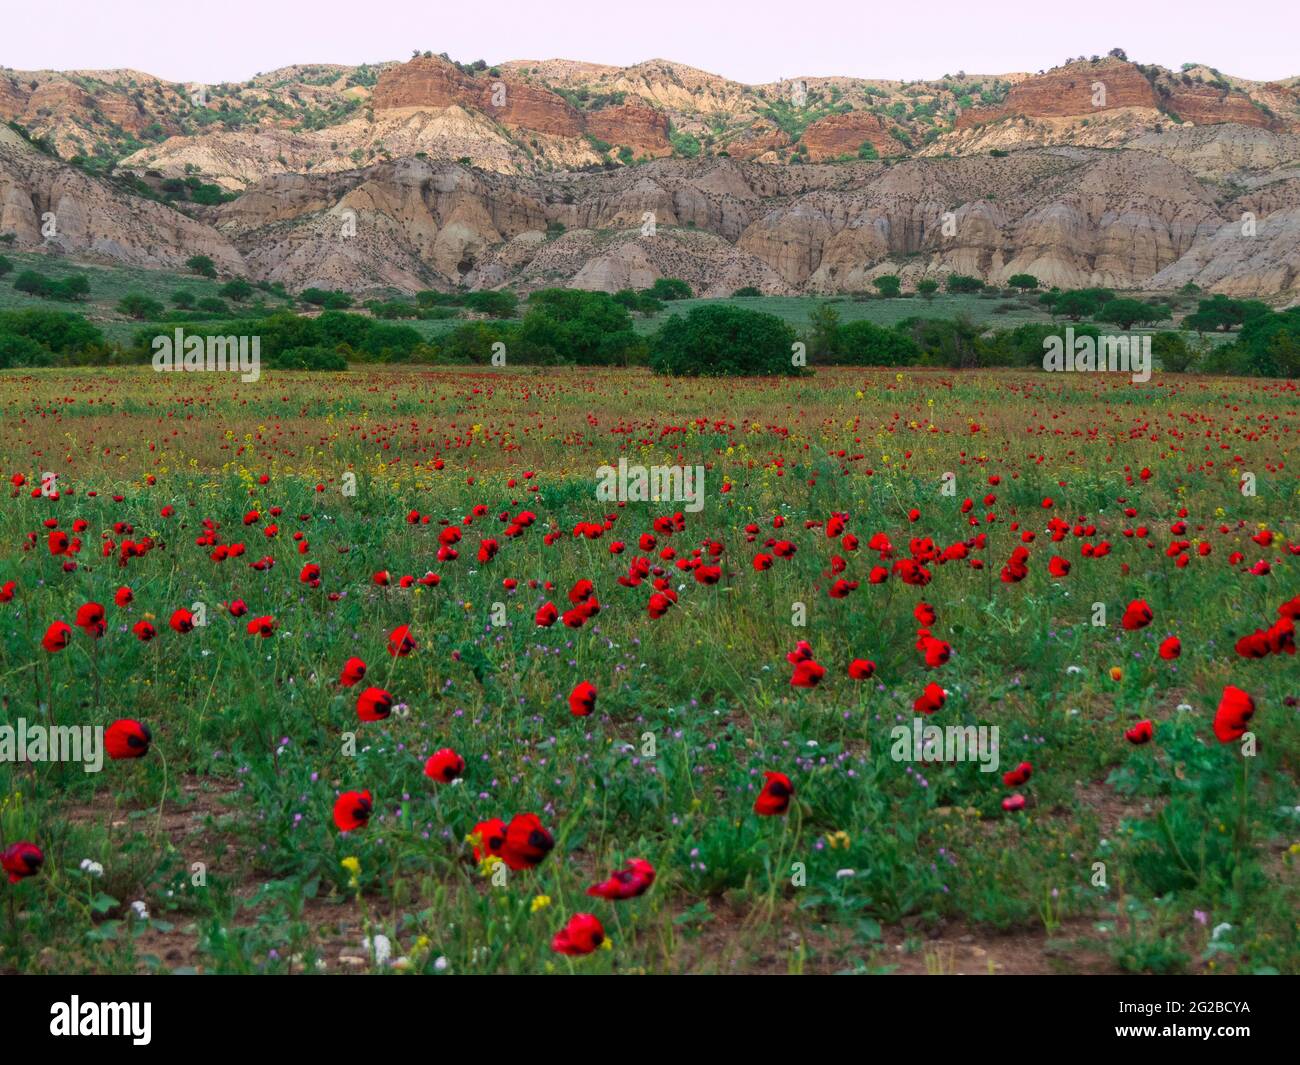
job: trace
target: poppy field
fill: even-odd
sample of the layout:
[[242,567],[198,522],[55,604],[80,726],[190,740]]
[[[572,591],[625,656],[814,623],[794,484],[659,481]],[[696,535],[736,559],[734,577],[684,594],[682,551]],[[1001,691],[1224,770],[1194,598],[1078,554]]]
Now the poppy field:
[[[1300,615],[1300,395],[1294,381],[1158,374],[1144,386],[1112,374],[831,369],[793,379],[669,380],[638,370],[508,368],[264,374],[33,371],[0,373],[0,756],[0,970],[10,972],[422,973],[1293,973],[1300,969],[1300,800],[1295,627]],[[621,459],[631,471],[697,471],[698,500],[600,485]]]

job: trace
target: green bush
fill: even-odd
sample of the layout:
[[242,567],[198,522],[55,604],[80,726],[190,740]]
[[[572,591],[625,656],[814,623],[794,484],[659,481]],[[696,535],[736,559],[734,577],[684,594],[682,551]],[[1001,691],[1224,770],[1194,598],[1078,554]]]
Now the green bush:
[[36,367],[49,365],[53,360],[50,350],[34,339],[22,335],[7,333],[0,333],[0,370],[16,367]]
[[689,299],[693,297],[693,292],[689,285],[681,279],[660,277],[646,291],[651,297],[665,301],[670,301],[680,299]]
[[0,255],[0,278],[13,270],[13,262],[5,256]]
[[156,318],[162,315],[165,309],[162,303],[145,295],[137,293],[129,293],[117,303],[116,308],[118,312],[132,318],[143,320]]
[[651,340],[651,366],[656,372],[681,376],[766,375],[796,375],[801,371],[791,363],[795,332],[777,316],[736,306],[713,304],[693,308],[687,315],[670,317]]
[[914,339],[895,329],[885,328],[865,320],[858,320],[838,327],[833,361],[841,364],[883,366],[912,365],[919,360],[920,350]]
[[502,319],[515,317],[518,307],[518,298],[512,291],[504,290],[487,290],[468,293],[463,298],[463,305],[469,310],[495,318]]
[[887,297],[897,297],[901,291],[901,279],[896,275],[882,275],[874,279],[873,283],[882,296]]
[[946,290],[951,293],[971,293],[978,292],[984,288],[984,282],[978,278],[960,274],[951,274],[946,279]]
[[217,275],[215,263],[208,255],[192,255],[186,262],[186,266],[195,273],[201,276],[214,279]]
[[549,364],[567,363],[585,365],[627,365],[642,360],[646,343],[634,332],[629,311],[607,293],[568,289],[544,289],[531,294],[524,319],[516,333],[509,352],[510,361]]

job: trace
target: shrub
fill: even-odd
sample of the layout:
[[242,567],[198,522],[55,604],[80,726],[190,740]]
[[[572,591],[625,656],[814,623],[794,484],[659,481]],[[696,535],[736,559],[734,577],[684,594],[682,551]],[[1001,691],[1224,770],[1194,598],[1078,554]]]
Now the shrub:
[[932,298],[939,288],[939,284],[936,280],[927,278],[917,282],[916,289],[917,293],[928,299]]
[[1025,273],[1018,273],[1008,278],[1007,284],[1012,287],[1024,291],[1041,288],[1041,284],[1037,278],[1033,275]]
[[352,296],[344,292],[333,290],[324,290],[316,288],[308,288],[301,293],[301,299],[308,303],[328,309],[341,310],[351,307],[354,301]]
[[192,256],[186,260],[186,266],[195,273],[201,276],[214,279],[217,275],[215,263],[209,256],[200,254]]
[[523,322],[516,333],[509,353],[512,360],[545,364],[568,363],[588,365],[625,365],[641,360],[646,346],[633,330],[629,311],[607,293],[570,289],[543,289],[531,294]]
[[15,367],[34,367],[50,365],[52,359],[52,353],[38,342],[28,337],[15,334],[0,333],[0,369]]
[[1179,332],[1163,331],[1155,334],[1152,340],[1152,351],[1160,366],[1165,371],[1177,373],[1188,372],[1197,360],[1200,355],[1188,344],[1186,338]]
[[661,277],[654,282],[646,292],[651,296],[659,300],[668,301],[679,299],[689,299],[693,297],[692,289],[685,281],[675,278],[665,278]]
[[210,296],[201,298],[197,302],[197,309],[208,313],[225,315],[229,313],[228,305],[222,300],[215,297]]
[[901,281],[899,277],[895,275],[883,275],[874,279],[873,283],[882,296],[887,297],[896,297],[900,294],[901,288]]
[[161,316],[165,309],[163,304],[156,300],[138,293],[129,293],[117,303],[116,308],[118,312],[132,318],[140,320],[151,319]]
[[895,329],[884,328],[865,320],[858,320],[844,325],[839,328],[836,340],[834,362],[855,365],[893,366],[914,364],[920,356],[920,350],[912,338]]
[[1103,304],[1096,312],[1097,320],[1111,324],[1119,325],[1121,329],[1128,330],[1138,323],[1147,324],[1170,318],[1170,309],[1163,305],[1154,305],[1131,299],[1114,299]]
[[463,305],[470,310],[500,319],[511,318],[517,313],[518,298],[512,291],[504,290],[488,290],[468,293],[463,298]]
[[193,293],[187,290],[178,290],[173,292],[170,298],[174,306],[184,309],[191,309],[195,307],[196,303],[196,298]]
[[104,337],[100,330],[79,314],[39,309],[0,312],[0,335],[15,335],[29,338],[51,351],[62,354],[72,354],[103,345]]
[[732,294],[732,298],[752,298],[761,297],[762,293],[757,287],[751,286],[745,286],[735,290]]
[[694,308],[686,315],[670,317],[653,337],[651,343],[651,366],[656,372],[684,376],[715,375],[796,375],[799,371],[792,363],[792,348],[796,336],[790,326],[774,315],[729,305],[707,305]]
[[245,280],[241,278],[235,278],[223,285],[218,291],[218,295],[224,298],[240,302],[247,300],[254,292],[253,287]]
[[951,293],[971,293],[978,292],[984,288],[984,282],[978,278],[960,274],[950,274],[946,280],[946,290]]
[[5,256],[0,255],[0,278],[13,270],[13,262]]

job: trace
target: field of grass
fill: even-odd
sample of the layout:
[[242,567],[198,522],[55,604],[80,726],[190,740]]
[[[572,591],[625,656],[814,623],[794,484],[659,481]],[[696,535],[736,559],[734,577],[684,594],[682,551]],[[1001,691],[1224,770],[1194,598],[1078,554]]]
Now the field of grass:
[[[0,883],[0,971],[873,972],[1297,972],[1300,679],[1286,625],[1299,609],[1297,392],[1289,382],[1157,376],[1147,387],[1105,375],[823,370],[811,379],[667,382],[640,371],[509,369],[264,375],[252,385],[232,375],[41,371],[0,373],[0,471],[13,487],[0,505],[0,725],[101,727],[136,740],[92,773],[69,761],[0,760],[0,829],[11,883]],[[702,466],[701,504],[597,499],[600,466]],[[907,751],[914,724],[991,729],[995,747]],[[1256,630],[1268,630],[1258,658],[1233,649]],[[391,713],[369,713],[369,687],[391,693]]]

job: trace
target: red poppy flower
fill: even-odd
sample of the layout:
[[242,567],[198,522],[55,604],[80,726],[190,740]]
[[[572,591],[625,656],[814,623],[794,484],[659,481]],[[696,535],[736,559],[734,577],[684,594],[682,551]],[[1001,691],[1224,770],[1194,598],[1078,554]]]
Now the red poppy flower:
[[126,586],[122,586],[115,592],[114,599],[115,603],[118,607],[123,608],[127,606],[132,602],[134,597],[131,589]]
[[272,636],[275,626],[275,621],[270,615],[253,618],[247,625],[247,632],[251,635],[256,635],[266,638]]
[[361,658],[353,656],[349,658],[345,663],[339,679],[339,684],[344,687],[350,687],[364,678],[367,668],[366,664]]
[[812,688],[817,686],[825,674],[825,668],[811,659],[800,661],[796,666],[790,681],[791,686],[803,688]]
[[1228,743],[1240,739],[1247,730],[1247,723],[1256,710],[1252,696],[1240,689],[1229,685],[1224,687],[1220,702],[1213,723],[1213,729],[1216,736],[1222,743]]
[[1153,620],[1153,612],[1149,605],[1143,600],[1135,600],[1128,605],[1124,613],[1121,624],[1125,630],[1133,631],[1143,628]]
[[463,775],[465,768],[465,761],[456,751],[450,748],[445,748],[435,752],[426,762],[424,768],[425,775],[435,780],[439,780],[445,783],[450,783]]
[[516,871],[534,867],[544,859],[554,846],[554,841],[551,835],[543,826],[536,814],[517,814],[506,828],[505,841],[501,849],[501,856],[509,868]]
[[1171,636],[1164,640],[1159,647],[1158,653],[1161,658],[1167,660],[1173,660],[1178,658],[1181,654],[1181,642],[1177,636]]
[[1022,761],[1015,769],[1009,771],[1003,775],[1003,783],[1006,787],[1013,788],[1023,786],[1031,777],[1033,770],[1031,763]]
[[44,855],[40,848],[28,841],[21,841],[8,845],[0,856],[0,866],[7,873],[10,883],[16,883],[22,879],[35,875],[43,865]]
[[111,759],[116,760],[142,757],[147,753],[152,739],[150,730],[142,723],[133,719],[121,719],[112,723],[105,732],[104,742],[106,751]]
[[535,615],[535,622],[538,627],[551,627],[559,617],[559,612],[553,603],[549,601],[538,609]]
[[1153,739],[1153,723],[1147,719],[1139,722],[1129,729],[1125,731],[1124,736],[1127,741],[1136,746],[1144,745]]
[[56,621],[49,626],[42,639],[42,645],[47,652],[54,653],[61,651],[69,645],[72,628],[62,621]]
[[610,901],[625,900],[643,895],[654,882],[657,873],[651,863],[643,859],[631,859],[620,869],[613,872],[609,878],[604,881],[591,885],[586,892],[589,896],[603,898]]
[[474,840],[473,851],[474,859],[480,862],[489,856],[500,856],[505,843],[507,829],[504,821],[498,817],[475,825],[470,838]]
[[387,691],[377,687],[368,687],[359,694],[356,708],[359,718],[364,721],[376,721],[385,719],[390,715],[393,705],[393,696]]
[[373,807],[371,793],[366,791],[346,791],[337,798],[333,810],[333,819],[340,832],[347,832],[367,826]]
[[552,951],[571,956],[580,956],[589,954],[599,948],[605,937],[602,923],[593,915],[584,913],[574,914],[562,930],[552,938]]
[[144,642],[148,642],[155,638],[157,634],[155,627],[149,621],[141,620],[133,626],[132,631],[139,641]]
[[16,581],[11,580],[0,586],[0,602],[10,602],[14,597],[17,586]]
[[169,621],[170,627],[178,633],[183,634],[190,633],[194,627],[194,616],[189,610],[182,608],[178,608],[172,615]]
[[848,674],[851,678],[859,680],[865,680],[870,678],[874,673],[876,667],[873,661],[859,658],[852,660],[848,668]]
[[931,682],[926,687],[921,696],[914,701],[914,712],[928,714],[934,713],[942,707],[946,699],[946,691],[938,684]]
[[594,710],[598,691],[590,681],[583,681],[574,688],[569,697],[569,707],[572,714],[580,717],[590,715]]
[[1026,799],[1022,794],[1016,793],[1003,799],[1001,805],[1003,810],[1009,812],[1015,812],[1023,809],[1026,804]]
[[936,620],[936,612],[933,606],[925,602],[920,602],[914,609],[913,614],[919,624],[923,626],[933,626]]
[[761,816],[783,815],[788,810],[794,791],[793,785],[786,774],[773,771],[766,771],[764,784],[754,804],[754,811]]
[[388,653],[393,657],[404,657],[416,650],[418,646],[411,633],[409,626],[403,625],[393,629],[388,638]]

